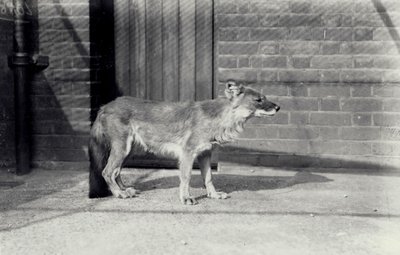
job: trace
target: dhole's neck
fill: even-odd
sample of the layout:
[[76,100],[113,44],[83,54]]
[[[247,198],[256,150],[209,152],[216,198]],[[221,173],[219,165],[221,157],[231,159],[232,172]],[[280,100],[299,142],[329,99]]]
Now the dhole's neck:
[[218,144],[230,142],[236,139],[240,134],[243,130],[244,123],[245,123],[249,116],[249,114],[246,114],[242,109],[238,108],[234,108],[232,104],[226,99],[225,100],[224,110],[220,114],[219,118],[217,118],[215,123],[216,127],[216,131],[213,135],[213,142]]

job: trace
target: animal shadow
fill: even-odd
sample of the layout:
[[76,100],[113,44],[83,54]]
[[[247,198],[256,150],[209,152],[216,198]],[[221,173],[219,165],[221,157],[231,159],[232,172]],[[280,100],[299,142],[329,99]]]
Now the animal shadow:
[[[213,176],[213,182],[216,188],[228,193],[236,191],[253,191],[277,189],[281,189],[300,184],[311,183],[317,183],[330,182],[332,180],[323,176],[304,171],[300,171],[293,176],[269,176],[251,175],[217,174]],[[142,191],[146,191],[156,189],[169,189],[179,187],[179,180],[178,176],[170,176],[141,182],[140,180],[133,183],[136,188]],[[191,182],[191,187],[196,188],[204,188],[201,176],[199,175],[193,175]]]

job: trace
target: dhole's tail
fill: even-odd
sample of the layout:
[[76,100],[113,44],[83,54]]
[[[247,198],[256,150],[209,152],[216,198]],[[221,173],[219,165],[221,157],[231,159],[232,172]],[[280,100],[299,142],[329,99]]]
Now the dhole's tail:
[[109,142],[105,135],[99,122],[95,121],[92,128],[91,133],[89,144],[90,171],[89,176],[89,198],[96,198],[105,197],[111,195],[107,184],[102,175],[102,172],[107,163],[110,151]]

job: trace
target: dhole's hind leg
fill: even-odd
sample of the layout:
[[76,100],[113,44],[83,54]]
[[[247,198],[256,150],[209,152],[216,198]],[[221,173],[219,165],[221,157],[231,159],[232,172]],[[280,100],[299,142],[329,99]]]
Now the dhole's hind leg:
[[120,198],[126,198],[135,196],[138,192],[133,188],[126,188],[122,183],[120,175],[121,169],[125,159],[129,152],[130,151],[126,152],[130,147],[123,144],[114,143],[112,146],[109,158],[106,166],[102,173],[102,174],[110,189],[114,196]]
[[224,192],[217,192],[212,182],[211,158],[211,151],[206,151],[198,157],[199,166],[200,166],[201,173],[207,192],[207,196],[211,198],[218,199],[224,199],[228,198],[228,194]]

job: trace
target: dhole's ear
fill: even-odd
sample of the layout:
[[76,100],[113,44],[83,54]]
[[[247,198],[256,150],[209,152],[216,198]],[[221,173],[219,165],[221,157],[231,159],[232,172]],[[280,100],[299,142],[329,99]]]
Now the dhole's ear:
[[231,99],[238,96],[239,95],[244,92],[244,86],[241,84],[237,84],[236,81],[231,81],[233,80],[229,81],[226,84],[225,94],[228,99]]

